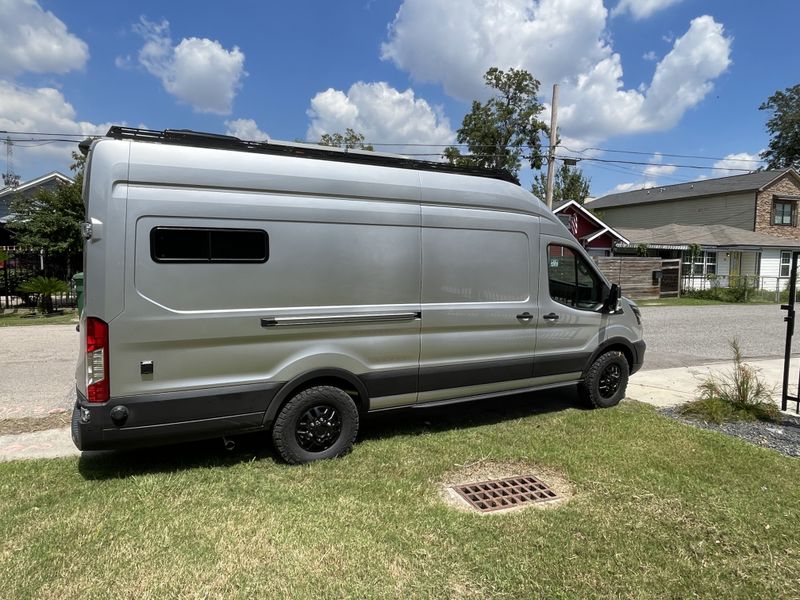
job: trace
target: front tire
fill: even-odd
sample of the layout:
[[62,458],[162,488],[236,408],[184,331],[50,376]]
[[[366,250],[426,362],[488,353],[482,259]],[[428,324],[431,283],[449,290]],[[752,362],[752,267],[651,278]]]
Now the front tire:
[[587,372],[579,386],[579,392],[582,398],[594,408],[608,408],[616,405],[624,398],[629,377],[629,365],[624,355],[618,351],[609,351],[598,357]]
[[299,464],[338,457],[348,453],[351,449],[358,431],[359,421],[358,410],[352,398],[341,389],[330,386],[317,386],[303,390],[290,399],[281,409],[276,418],[272,431],[273,442],[276,450],[283,460],[290,464]]

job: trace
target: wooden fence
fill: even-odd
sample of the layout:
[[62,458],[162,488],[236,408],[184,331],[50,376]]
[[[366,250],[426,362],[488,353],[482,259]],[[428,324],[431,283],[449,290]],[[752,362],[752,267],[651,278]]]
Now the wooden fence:
[[653,273],[662,271],[662,259],[646,257],[593,257],[599,269],[611,283],[617,283],[620,287],[623,294],[628,297],[638,299],[658,299],[661,294],[660,280],[655,277]]

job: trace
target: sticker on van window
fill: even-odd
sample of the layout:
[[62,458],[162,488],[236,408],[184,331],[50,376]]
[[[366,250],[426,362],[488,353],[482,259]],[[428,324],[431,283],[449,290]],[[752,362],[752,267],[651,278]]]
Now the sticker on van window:
[[550,267],[553,268],[557,268],[559,265],[559,260],[556,258],[551,258],[550,261]]

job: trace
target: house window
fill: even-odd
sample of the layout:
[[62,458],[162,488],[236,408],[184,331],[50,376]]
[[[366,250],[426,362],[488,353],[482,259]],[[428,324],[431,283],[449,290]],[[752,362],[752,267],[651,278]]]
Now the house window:
[[772,224],[778,226],[792,226],[795,224],[794,211],[795,202],[784,200],[775,200],[773,204],[773,213]]
[[780,259],[780,277],[789,277],[791,268],[791,259],[792,253],[788,251],[782,251]]
[[684,275],[689,275],[693,277],[703,277],[716,274],[717,260],[717,252],[702,251],[692,258],[691,252],[682,252],[682,271]]

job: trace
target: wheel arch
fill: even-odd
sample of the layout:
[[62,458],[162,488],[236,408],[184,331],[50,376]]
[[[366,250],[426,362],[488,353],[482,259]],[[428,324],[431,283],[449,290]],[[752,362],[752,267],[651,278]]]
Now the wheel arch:
[[345,370],[334,368],[310,371],[297,376],[284,384],[270,402],[264,415],[263,428],[269,428],[280,409],[296,394],[306,389],[317,386],[326,385],[340,388],[348,394],[354,401],[358,410],[362,414],[369,410],[369,398],[366,387],[357,376]]
[[598,357],[610,351],[620,351],[626,359],[631,374],[634,370],[635,360],[636,353],[631,342],[625,338],[621,337],[616,337],[602,342],[590,357],[583,369],[582,375],[584,377]]

